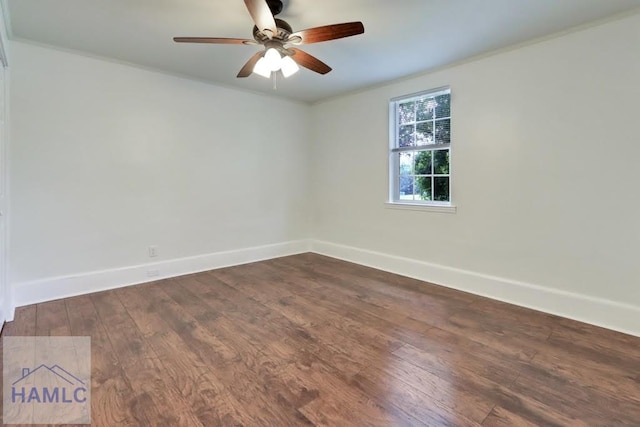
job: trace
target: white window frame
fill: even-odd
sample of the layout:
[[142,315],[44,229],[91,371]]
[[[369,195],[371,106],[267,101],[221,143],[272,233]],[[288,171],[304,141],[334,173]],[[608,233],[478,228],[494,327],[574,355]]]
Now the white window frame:
[[[452,183],[452,144],[432,144],[399,148],[399,108],[400,104],[427,97],[433,97],[445,94],[451,95],[450,87],[447,86],[398,97],[391,99],[389,105],[389,188],[387,207],[403,209],[420,210],[454,213],[456,209],[453,204]],[[449,150],[449,174],[440,176],[447,176],[449,180],[449,201],[405,200],[400,198],[400,174],[399,153],[404,152],[437,151],[440,150]]]

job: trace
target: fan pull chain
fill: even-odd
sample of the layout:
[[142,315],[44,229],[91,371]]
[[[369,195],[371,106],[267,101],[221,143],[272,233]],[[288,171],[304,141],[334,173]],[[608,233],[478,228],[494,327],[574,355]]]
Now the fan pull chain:
[[273,90],[277,90],[277,72],[272,72]]

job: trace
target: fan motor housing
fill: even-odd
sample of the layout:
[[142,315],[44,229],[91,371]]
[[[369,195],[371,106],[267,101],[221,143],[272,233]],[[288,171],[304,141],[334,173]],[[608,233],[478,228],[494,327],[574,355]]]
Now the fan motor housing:
[[[293,31],[291,26],[285,21],[277,18],[275,18],[276,25],[278,29],[278,34],[273,37],[276,39],[285,40]],[[253,35],[255,40],[262,44],[270,39],[270,38],[256,27],[258,26],[253,26]]]

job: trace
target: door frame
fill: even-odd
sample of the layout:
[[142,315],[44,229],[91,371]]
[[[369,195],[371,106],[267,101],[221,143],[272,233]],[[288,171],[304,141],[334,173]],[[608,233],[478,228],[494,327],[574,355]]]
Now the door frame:
[[4,326],[4,322],[13,320],[14,314],[11,289],[8,282],[8,265],[9,231],[9,164],[9,104],[10,100],[9,91],[9,78],[8,39],[11,32],[6,0],[1,0],[0,5],[0,64],[2,75],[2,100],[0,100],[0,106],[3,110],[0,115],[3,121],[0,131],[0,180],[2,187],[0,191],[0,227],[4,227],[0,239],[0,327]]

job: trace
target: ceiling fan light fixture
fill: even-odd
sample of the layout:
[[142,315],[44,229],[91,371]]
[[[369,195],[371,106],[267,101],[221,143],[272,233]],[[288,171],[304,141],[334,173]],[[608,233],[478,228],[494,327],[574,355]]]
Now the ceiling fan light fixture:
[[274,72],[280,70],[282,66],[282,58],[279,52],[274,48],[269,48],[266,52],[264,58],[268,67]]
[[296,73],[300,66],[322,75],[328,74],[332,70],[328,65],[304,51],[291,46],[312,44],[354,36],[364,33],[364,27],[362,22],[349,22],[316,27],[294,32],[292,28],[285,20],[275,18],[289,1],[283,0],[244,0],[245,5],[254,23],[253,30],[253,40],[236,38],[204,37],[173,37],[174,41],[180,43],[200,43],[242,45],[260,45],[265,47],[264,51],[254,53],[237,74],[237,78],[245,78],[254,73],[268,78],[274,76],[274,81],[280,69],[284,77],[288,77]]
[[266,78],[270,78],[272,70],[268,64],[266,59],[263,57],[258,60],[253,69],[253,72],[257,74]]
[[300,68],[299,67],[297,63],[289,56],[286,56],[282,58],[281,63],[281,70],[284,77],[287,78],[294,74],[298,72]]

